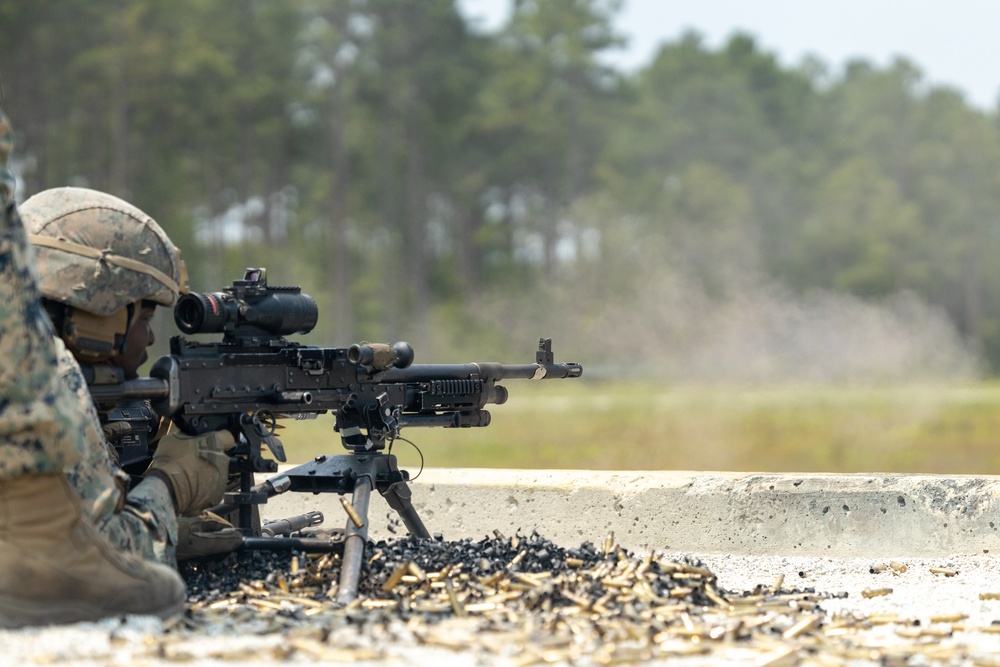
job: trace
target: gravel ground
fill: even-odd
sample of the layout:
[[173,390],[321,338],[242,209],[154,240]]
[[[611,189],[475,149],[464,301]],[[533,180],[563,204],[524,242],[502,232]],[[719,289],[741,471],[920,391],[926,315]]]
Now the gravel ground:
[[[672,554],[629,554],[609,542],[564,551],[536,535],[434,544],[434,558],[406,568],[406,560],[418,558],[410,541],[400,540],[377,546],[358,603],[342,610],[326,603],[337,561],[271,556],[248,564],[246,571],[229,561],[187,572],[191,597],[187,615],[169,622],[138,616],[53,628],[0,631],[0,664],[125,665],[254,666],[280,663],[458,665],[602,664],[739,665],[939,665],[1000,666],[1000,564],[990,555],[964,555],[938,559],[887,558],[879,560]],[[306,572],[323,576],[305,583],[296,584]],[[449,558],[465,567],[441,568]],[[470,557],[491,548],[491,559]]]

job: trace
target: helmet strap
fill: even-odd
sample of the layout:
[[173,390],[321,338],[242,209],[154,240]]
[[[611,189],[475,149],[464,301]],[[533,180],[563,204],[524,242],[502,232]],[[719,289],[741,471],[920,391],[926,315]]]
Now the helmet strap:
[[128,331],[135,314],[135,304],[131,304],[108,316],[99,316],[77,308],[67,306],[59,332],[68,348],[78,360],[93,363],[104,361],[124,351]]
[[[175,294],[181,292],[181,287],[174,279],[158,269],[143,262],[132,258],[114,254],[106,250],[99,250],[61,238],[30,234],[28,238],[32,245],[54,249],[92,259],[98,263],[112,265],[127,269],[150,276]],[[182,281],[186,284],[187,276],[186,267],[182,264],[180,268]]]

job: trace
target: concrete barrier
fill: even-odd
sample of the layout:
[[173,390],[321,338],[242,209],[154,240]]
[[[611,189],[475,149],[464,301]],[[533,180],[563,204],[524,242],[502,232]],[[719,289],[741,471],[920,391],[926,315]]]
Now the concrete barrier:
[[[702,472],[633,472],[473,469],[426,469],[411,485],[414,506],[429,530],[448,539],[483,538],[497,530],[506,535],[535,531],[566,547],[588,541],[600,543],[612,530],[618,543],[637,552],[655,549],[673,552],[848,557],[925,556],[1000,553],[1000,507],[1000,477],[879,474],[794,474]],[[275,497],[261,510],[264,518],[277,518],[315,509],[325,513],[325,527],[344,525],[346,516],[335,494],[294,494]],[[376,493],[370,503],[370,537],[377,540],[406,534],[401,524],[390,530],[394,514]]]

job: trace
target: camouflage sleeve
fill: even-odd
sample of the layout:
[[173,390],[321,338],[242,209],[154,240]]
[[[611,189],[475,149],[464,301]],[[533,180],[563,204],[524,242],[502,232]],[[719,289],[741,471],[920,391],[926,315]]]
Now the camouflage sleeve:
[[59,337],[55,341],[61,378],[75,398],[76,409],[82,416],[82,429],[88,445],[78,462],[66,469],[67,477],[82,499],[83,509],[98,526],[102,526],[102,519],[120,511],[129,477],[116,467],[105,440],[99,419],[83,374],[78,363]]
[[133,553],[137,553],[147,560],[153,560],[176,568],[176,551],[178,523],[170,493],[166,486],[158,480],[145,480],[136,486],[127,494],[123,510],[115,516],[113,521],[104,532],[115,543]]
[[59,377],[53,330],[39,298],[33,258],[13,199],[14,183],[7,163],[12,145],[11,129],[4,115],[0,111],[0,480],[28,474],[50,474],[62,471],[79,460],[87,445],[73,397]]
[[66,470],[69,481],[81,497],[84,510],[100,531],[111,543],[124,551],[134,553],[145,559],[176,567],[175,545],[177,541],[177,521],[169,491],[161,482],[141,483],[126,493],[129,477],[115,462],[112,448],[105,440],[98,415],[79,365],[60,339],[56,339],[61,378],[76,400],[76,410],[83,416],[81,428],[85,434],[88,445],[80,460]]

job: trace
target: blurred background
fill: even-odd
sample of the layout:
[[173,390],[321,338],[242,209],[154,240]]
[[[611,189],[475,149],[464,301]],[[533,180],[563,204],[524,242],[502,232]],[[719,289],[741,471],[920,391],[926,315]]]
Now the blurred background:
[[[421,362],[531,361],[539,336],[553,337],[556,359],[584,363],[585,380],[511,386],[512,402],[494,411],[494,426],[471,433],[418,433],[428,464],[584,468],[990,472],[1000,469],[996,375],[1000,370],[1000,77],[989,42],[975,39],[998,10],[982,3],[902,3],[662,2],[658,0],[303,0],[224,2],[208,0],[0,0],[0,102],[14,125],[19,200],[52,186],[79,185],[114,193],[152,214],[184,252],[195,291],[218,291],[251,266],[266,266],[271,284],[298,284],[320,304],[320,323],[301,342],[340,347],[360,340],[411,341]],[[287,429],[297,457],[337,449],[329,424]],[[163,312],[156,355],[165,353],[173,318]]]

